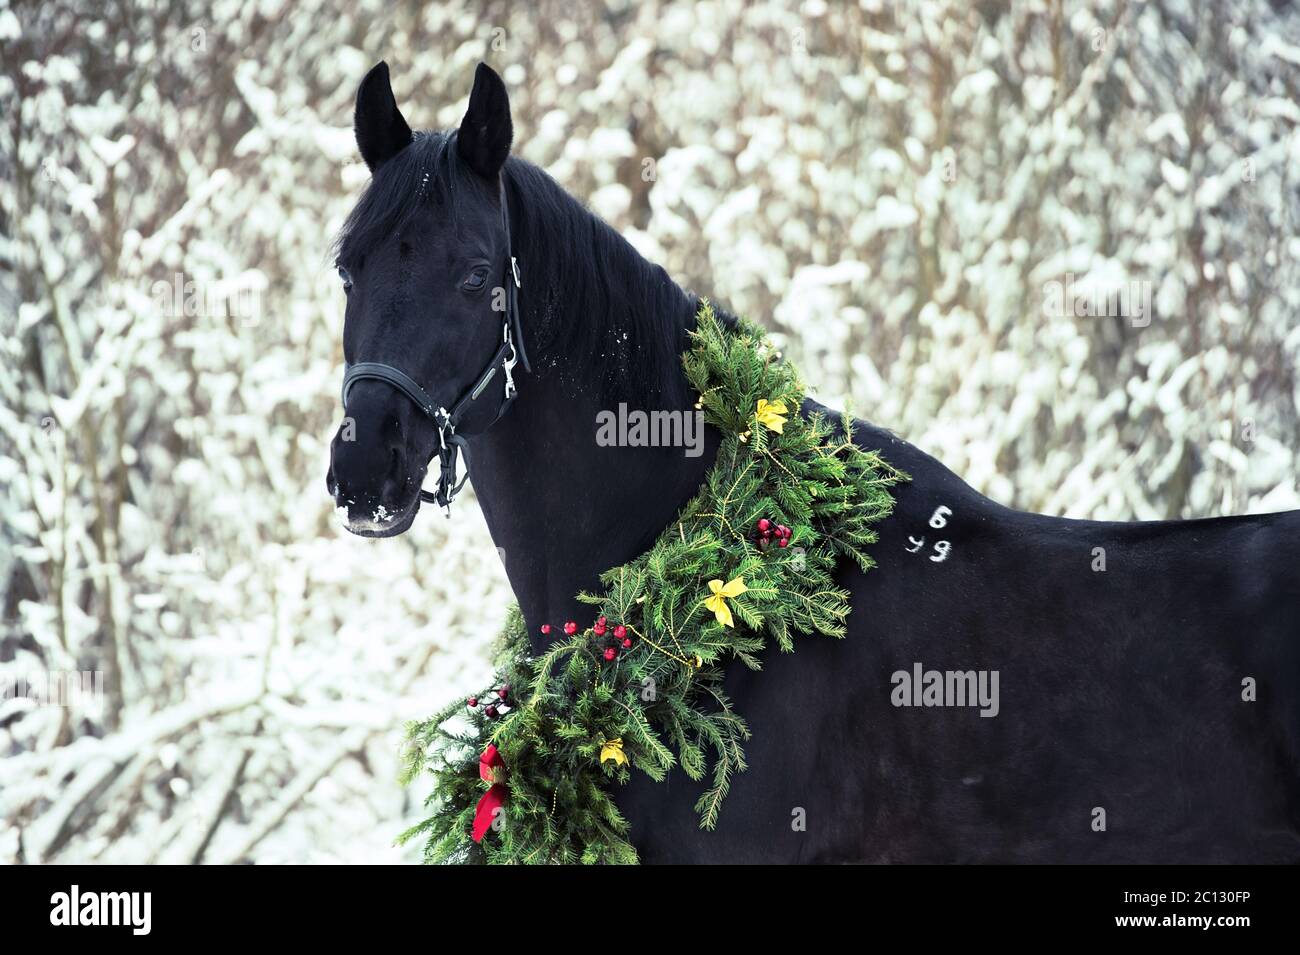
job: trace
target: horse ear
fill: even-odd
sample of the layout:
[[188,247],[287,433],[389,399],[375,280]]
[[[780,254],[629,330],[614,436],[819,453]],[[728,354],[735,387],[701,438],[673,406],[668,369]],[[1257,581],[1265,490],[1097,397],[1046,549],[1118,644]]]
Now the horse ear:
[[399,111],[391,88],[387,63],[382,60],[368,72],[358,89],[354,119],[355,137],[362,157],[372,172],[412,142],[411,130]]
[[477,68],[467,111],[460,125],[457,140],[459,154],[479,175],[488,180],[495,180],[509,154],[513,133],[509,102],[505,86],[499,75],[484,63],[480,63]]

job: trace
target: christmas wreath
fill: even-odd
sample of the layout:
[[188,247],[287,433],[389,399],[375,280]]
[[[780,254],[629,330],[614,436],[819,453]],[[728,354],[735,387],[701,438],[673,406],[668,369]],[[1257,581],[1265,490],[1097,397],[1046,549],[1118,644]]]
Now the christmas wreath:
[[578,595],[593,610],[590,622],[540,626],[551,643],[534,656],[517,607],[507,617],[494,686],[408,727],[403,782],[429,768],[434,777],[429,817],[400,836],[400,842],[423,836],[426,862],[629,863],[638,859],[610,790],[636,770],[660,782],[675,768],[707,784],[695,807],[703,829],[713,829],[734,775],[744,769],[748,728],[723,691],[723,665],[736,658],[755,670],[770,639],[785,653],[793,650],[794,634],[814,633],[843,637],[850,596],[832,579],[837,560],[847,556],[865,571],[874,564],[865,549],[877,539],[872,527],[894,507],[890,487],[908,477],[852,442],[852,420],[799,415],[804,387],[756,326],[744,320],[727,328],[705,301],[683,361],[706,421],[722,431],[722,444],[700,491],[642,556],[601,576],[604,593]]

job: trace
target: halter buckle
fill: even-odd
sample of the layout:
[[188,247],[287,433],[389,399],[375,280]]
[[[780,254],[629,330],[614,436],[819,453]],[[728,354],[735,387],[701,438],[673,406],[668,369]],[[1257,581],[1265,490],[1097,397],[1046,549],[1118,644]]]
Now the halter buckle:
[[439,487],[439,495],[443,500],[445,519],[451,519],[450,506],[456,494],[455,483],[456,471],[452,449],[447,436],[455,437],[455,426],[450,414],[445,408],[440,406],[437,411],[437,419],[439,423],[439,438],[440,442],[439,455],[440,466]]
[[503,324],[503,342],[509,346],[509,353],[502,363],[506,380],[504,394],[504,400],[509,401],[516,395],[517,391],[513,380],[512,371],[518,360],[517,351],[511,335],[510,324],[508,320]]
[[506,378],[505,389],[505,400],[509,401],[516,395],[517,391],[512,374],[512,370],[517,361],[516,353],[512,342],[510,356],[503,363]]

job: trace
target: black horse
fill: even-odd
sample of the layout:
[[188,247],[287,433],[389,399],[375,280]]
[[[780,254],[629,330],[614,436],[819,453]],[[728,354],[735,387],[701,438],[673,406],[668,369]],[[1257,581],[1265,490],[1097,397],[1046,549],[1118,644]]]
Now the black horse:
[[[839,579],[853,594],[848,639],[802,638],[791,656],[769,651],[760,674],[735,664],[727,674],[729,691],[753,730],[748,771],[736,778],[715,832],[701,832],[692,808],[700,789],[678,771],[661,785],[637,775],[618,795],[643,861],[1204,862],[1298,862],[1300,852],[1300,513],[1133,524],[1067,520],[1010,510],[981,496],[937,461],[883,429],[860,423],[855,440],[911,474],[873,552],[880,566],[866,574],[845,565]],[[398,111],[383,62],[366,75],[356,99],[355,138],[374,177],[338,240],[338,268],[347,290],[344,358],[372,369],[350,377],[345,424],[333,442],[328,487],[356,534],[390,537],[411,526],[430,460],[464,449],[472,459],[474,489],[537,647],[539,624],[585,617],[574,595],[647,548],[698,487],[718,445],[711,428],[699,457],[671,447],[601,447],[595,440],[597,413],[619,405],[688,412],[693,403],[678,362],[699,303],[535,166],[510,156],[512,126],[506,89],[492,69],[479,65],[465,118],[456,132],[413,134]]]

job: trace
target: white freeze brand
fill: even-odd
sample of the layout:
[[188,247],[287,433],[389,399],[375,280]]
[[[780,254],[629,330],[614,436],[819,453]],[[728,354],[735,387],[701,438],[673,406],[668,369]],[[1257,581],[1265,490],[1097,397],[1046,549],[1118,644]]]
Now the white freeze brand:
[[999,711],[999,670],[957,671],[924,670],[919,662],[914,664],[912,671],[900,670],[893,673],[890,681],[895,686],[891,694],[891,704],[896,707],[980,707],[980,717],[996,717]]
[[131,926],[134,935],[149,935],[151,930],[151,892],[80,892],[78,885],[72,884],[70,892],[55,892],[51,897],[50,924],[57,926]]

